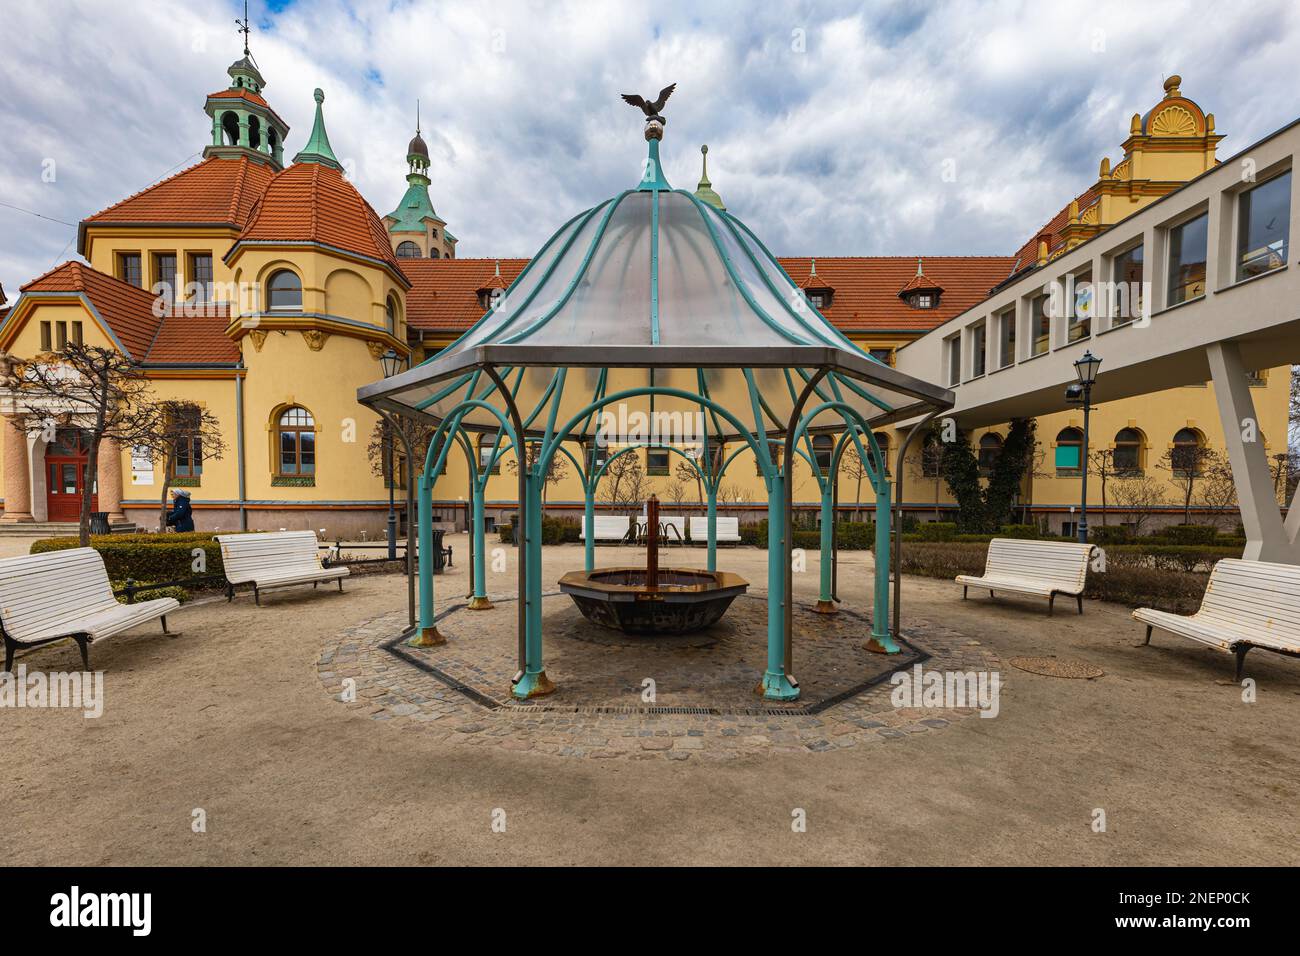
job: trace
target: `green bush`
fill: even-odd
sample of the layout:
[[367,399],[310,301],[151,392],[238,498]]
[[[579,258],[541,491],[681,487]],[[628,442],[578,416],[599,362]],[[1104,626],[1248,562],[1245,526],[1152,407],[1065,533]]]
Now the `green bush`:
[[1006,538],[1023,539],[1036,539],[1041,536],[1038,527],[1032,524],[1007,524],[1000,527],[998,536]]
[[1187,546],[1204,545],[1214,545],[1218,534],[1217,530],[1214,526],[1198,525],[1173,525],[1160,530],[1155,536],[1170,544]]
[[[542,516],[542,545],[555,545],[581,541],[581,520],[569,517],[556,517]],[[506,544],[515,544],[514,521],[516,516],[512,516],[511,523],[498,525],[497,529],[500,541]]]
[[958,524],[949,522],[931,522],[920,524],[917,530],[922,541],[951,541],[957,533]]
[[[138,582],[182,580],[197,576],[224,575],[220,547],[211,531],[176,534],[143,534],[91,536],[90,544],[103,558],[110,581],[124,581],[129,578]],[[33,555],[80,547],[78,538],[69,536],[36,540],[29,550]],[[193,570],[195,548],[201,548],[205,553],[205,570],[200,573]]]
[[1099,545],[1117,545],[1131,543],[1135,540],[1131,530],[1123,526],[1111,525],[1103,525],[1089,528],[1089,538],[1092,543]]
[[[182,604],[190,599],[190,593],[187,589],[177,586],[171,586],[135,594],[135,602],[137,603],[147,600],[169,597],[174,598]],[[122,590],[127,586],[127,581],[110,581],[112,589],[116,592]],[[155,583],[144,581],[132,581],[137,587]],[[118,603],[127,603],[127,597],[123,595],[117,595]]]

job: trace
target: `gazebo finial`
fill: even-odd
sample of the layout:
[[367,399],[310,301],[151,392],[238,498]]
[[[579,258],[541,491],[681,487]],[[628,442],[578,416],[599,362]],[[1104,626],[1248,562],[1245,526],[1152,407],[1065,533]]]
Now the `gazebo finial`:
[[649,145],[647,157],[638,189],[644,191],[655,191],[671,189],[662,171],[659,155],[659,143],[663,137],[665,119],[660,113],[675,89],[674,83],[662,89],[656,100],[650,102],[640,95],[632,94],[621,94],[621,98],[630,105],[638,107],[646,117],[644,135]]

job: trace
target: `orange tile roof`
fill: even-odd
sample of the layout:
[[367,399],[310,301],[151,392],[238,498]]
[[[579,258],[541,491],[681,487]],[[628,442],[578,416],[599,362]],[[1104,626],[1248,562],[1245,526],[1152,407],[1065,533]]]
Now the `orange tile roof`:
[[178,312],[162,319],[147,355],[146,363],[153,364],[237,364],[241,357],[240,348],[224,332],[230,321],[228,308],[224,306],[210,314],[194,315]]
[[[898,293],[915,275],[917,257],[817,257],[817,287],[833,288],[832,305],[821,312],[841,330],[869,332],[875,330],[927,331],[986,298],[989,290],[1010,275],[1013,257],[925,257],[926,277],[945,290],[936,309],[916,310],[899,299]],[[458,333],[468,329],[483,313],[477,293],[490,285],[497,259],[403,259],[402,265],[413,285],[407,296],[407,322],[412,328]],[[780,258],[781,265],[798,284],[812,272],[810,257]],[[513,281],[528,263],[527,259],[501,259],[501,272],[506,281]]]
[[244,226],[253,206],[275,174],[272,166],[243,157],[236,159],[211,157],[147,188],[83,220],[82,227],[99,223],[194,223]]
[[195,316],[180,312],[160,318],[154,314],[155,295],[79,262],[69,261],[24,285],[21,290],[25,294],[56,293],[76,293],[85,295],[98,315],[120,342],[128,357],[144,363],[236,363],[240,358],[239,348],[223,333],[229,321],[227,306],[223,305],[215,315]]
[[265,99],[259,94],[245,88],[230,88],[208,94],[208,99],[220,99],[235,98],[247,100],[264,108],[281,124],[287,126]]
[[387,232],[375,211],[339,170],[321,163],[303,162],[293,165],[273,177],[256,204],[236,243],[251,242],[317,242],[384,262],[399,277],[403,276],[402,268],[391,247]]
[[[1028,240],[1017,252],[1015,256],[1017,262],[1016,271],[1037,264],[1039,238],[1048,238],[1049,255],[1059,249],[1063,242],[1059,234],[1069,222],[1070,203],[1064,207]],[[1076,198],[1080,213],[1098,200],[1098,196],[1090,186]]]
[[458,333],[468,329],[485,311],[479,305],[478,290],[490,287],[499,260],[502,278],[508,283],[513,282],[526,266],[530,260],[520,259],[402,259],[402,267],[412,284],[407,296],[407,324],[414,328]]

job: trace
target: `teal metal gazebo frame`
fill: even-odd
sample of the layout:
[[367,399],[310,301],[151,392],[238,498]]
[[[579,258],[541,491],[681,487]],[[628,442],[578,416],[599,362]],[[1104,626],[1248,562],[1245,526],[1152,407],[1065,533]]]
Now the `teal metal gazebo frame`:
[[[415,489],[420,562],[418,616],[411,643],[429,645],[444,641],[435,624],[432,555],[432,487],[455,443],[464,449],[470,472],[474,607],[491,607],[486,590],[484,504],[487,476],[504,455],[514,451],[518,466],[518,668],[511,691],[520,700],[554,691],[542,661],[542,490],[553,458],[562,454],[577,468],[584,493],[585,569],[593,570],[595,493],[612,460],[646,446],[668,449],[690,460],[707,494],[708,570],[716,570],[717,495],[727,469],[746,449],[754,454],[768,495],[767,662],[757,688],[767,700],[789,701],[799,697],[793,671],[791,527],[794,464],[802,458],[813,471],[822,504],[820,605],[830,606],[834,484],[841,455],[851,447],[865,465],[876,500],[876,555],[890,555],[891,495],[887,464],[872,431],[888,423],[924,422],[953,405],[951,392],[901,373],[862,352],[819,313],[751,231],[734,216],[666,183],[658,156],[663,118],[651,117],[645,130],[649,149],[640,184],[570,220],[548,241],[496,304],[456,342],[417,367],[358,390],[358,401],[386,417],[397,415],[424,421],[435,429]],[[617,450],[598,463],[597,449],[609,436],[603,411],[636,402],[648,405],[650,416],[692,413],[702,425],[686,450],[681,439],[615,435]],[[871,649],[896,654],[897,600],[891,633],[889,561],[876,560]],[[814,447],[815,435],[837,436],[830,467],[823,468]],[[490,456],[476,454],[475,436],[495,435]],[[900,485],[905,441],[898,459]]]

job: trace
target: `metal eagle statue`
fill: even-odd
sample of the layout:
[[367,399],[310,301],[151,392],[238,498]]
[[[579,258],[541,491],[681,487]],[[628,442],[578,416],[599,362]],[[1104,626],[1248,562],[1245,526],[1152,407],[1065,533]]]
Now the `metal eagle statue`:
[[674,83],[661,90],[656,100],[649,102],[642,96],[634,94],[622,94],[621,98],[630,105],[640,108],[646,117],[654,117],[658,116],[675,89],[676,84]]

